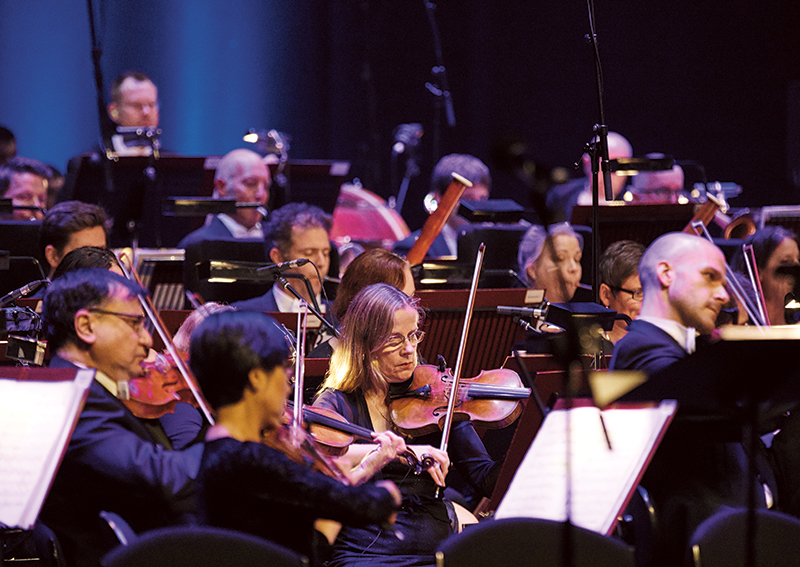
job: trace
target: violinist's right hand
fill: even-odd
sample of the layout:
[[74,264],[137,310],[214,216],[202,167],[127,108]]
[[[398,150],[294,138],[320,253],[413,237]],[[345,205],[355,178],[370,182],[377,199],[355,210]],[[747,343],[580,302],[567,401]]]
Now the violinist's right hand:
[[445,487],[445,479],[449,471],[450,461],[448,454],[446,452],[428,445],[412,445],[407,447],[416,454],[417,458],[421,461],[427,456],[433,459],[434,465],[426,469],[438,486]]

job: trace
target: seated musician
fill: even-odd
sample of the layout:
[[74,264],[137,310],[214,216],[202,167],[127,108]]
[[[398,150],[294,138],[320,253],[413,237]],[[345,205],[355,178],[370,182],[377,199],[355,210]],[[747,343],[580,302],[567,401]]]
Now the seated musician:
[[[780,226],[767,226],[758,230],[746,240],[745,244],[752,245],[759,277],[766,305],[767,314],[771,325],[787,325],[785,305],[787,295],[793,292],[794,284],[792,276],[776,274],[776,269],[782,266],[795,266],[800,264],[800,253],[795,233]],[[747,269],[740,249],[734,257],[731,266],[733,270],[746,275]]]
[[[438,204],[441,200],[452,180],[452,172],[457,173],[472,183],[472,187],[466,187],[460,200],[487,200],[490,194],[491,186],[491,177],[488,167],[480,160],[474,156],[463,154],[450,154],[441,158],[434,168],[431,179],[431,190],[429,197]],[[441,232],[433,242],[428,251],[427,256],[431,258],[456,257],[457,253],[457,228],[468,221],[457,214],[457,209],[454,209]],[[421,231],[417,230],[404,239],[397,242],[392,251],[405,257],[420,235]]]
[[544,289],[546,298],[553,303],[570,302],[580,286],[582,274],[581,260],[582,256],[583,239],[567,222],[550,225],[548,233],[542,225],[533,225],[526,232],[519,245],[518,258],[520,273],[524,275],[529,288]]
[[[591,159],[588,153],[584,153],[582,159],[584,177],[575,179],[563,184],[553,186],[548,192],[546,199],[547,208],[554,213],[555,220],[571,222],[573,208],[577,205],[587,206],[592,204],[592,166]],[[625,137],[618,133],[610,131],[608,135],[608,145],[609,159],[629,158],[633,155],[631,144]],[[628,177],[611,173],[612,193],[615,199],[623,194]],[[599,203],[602,205],[606,204],[603,174],[599,172],[598,176],[599,196]],[[596,136],[591,142],[596,143],[598,139]]]
[[105,248],[107,243],[107,233],[109,224],[104,210],[99,206],[78,201],[66,201],[58,204],[47,211],[40,227],[39,245],[49,266],[48,275],[52,278],[57,267],[67,253],[77,248],[88,246]]
[[[349,264],[342,278],[337,290],[337,295],[332,306],[332,312],[338,321],[342,321],[352,300],[359,291],[368,285],[376,283],[386,283],[401,290],[410,297],[415,294],[415,285],[409,263],[398,255],[380,248],[374,248],[359,255]],[[330,358],[339,339],[333,338],[320,344],[309,353],[310,358]]]
[[74,566],[96,566],[111,546],[101,529],[99,513],[104,510],[118,513],[138,532],[179,522],[194,512],[194,480],[199,467],[202,449],[200,445],[181,452],[169,450],[170,444],[157,422],[139,420],[124,403],[126,386],[132,378],[143,376],[142,364],[152,344],[151,336],[144,326],[145,316],[136,295],[145,292],[139,286],[107,269],[78,269],[54,280],[44,298],[42,318],[53,357],[49,366],[65,368],[96,368],[97,373],[63,459],[41,513],[41,518],[59,537],[67,564]]
[[[314,405],[334,410],[352,423],[378,432],[395,430],[389,407],[389,398],[408,389],[417,365],[417,346],[424,334],[420,329],[422,314],[417,301],[391,285],[379,283],[364,287],[354,298],[344,317],[340,341],[334,352],[329,372]],[[402,542],[393,534],[378,527],[343,527],[334,545],[330,566],[361,565],[433,565],[435,548],[454,530],[454,508],[448,499],[436,498],[437,486],[444,487],[451,461],[482,495],[490,496],[501,464],[491,460],[470,421],[462,421],[452,427],[447,454],[430,445],[439,443],[440,433],[417,437],[410,447],[419,458],[428,455],[434,462],[427,472],[415,476],[414,468],[404,461],[395,460],[384,467],[377,477],[395,480],[403,494],[403,505],[397,517],[396,528],[406,536]],[[352,444],[345,456],[357,462],[366,450],[363,445]]]
[[[312,262],[300,267],[294,268],[290,271],[304,276],[310,283],[315,297],[311,297],[302,279],[290,279],[291,286],[313,307],[317,301],[323,314],[328,308],[328,302],[322,299],[322,282],[329,273],[331,248],[330,240],[331,217],[318,207],[304,203],[289,203],[272,212],[267,223],[265,237],[266,253],[271,262],[278,263],[305,258]],[[276,282],[269,291],[262,296],[233,303],[234,307],[242,311],[277,312],[296,312],[299,308],[299,300]]]
[[[214,197],[224,199],[234,199],[238,203],[259,203],[265,207],[269,197],[270,173],[261,156],[250,149],[234,149],[221,158],[216,169],[214,181]],[[219,214],[212,217],[206,225],[184,237],[177,246],[186,249],[190,245],[206,240],[235,239],[262,239],[264,235],[261,212],[254,208],[242,208],[237,210],[235,215]]]
[[[688,202],[688,197],[684,190],[685,175],[680,165],[674,164],[672,169],[661,171],[643,171],[633,176],[628,197],[627,193],[624,198],[636,204],[649,204],[680,203],[683,196],[683,202]],[[655,159],[662,159],[666,157],[663,153],[648,153],[646,158]]]
[[[602,304],[620,314],[627,315],[632,321],[638,315],[643,295],[642,288],[638,273],[638,265],[645,248],[640,243],[628,240],[624,240],[613,243],[606,248],[599,260],[599,278],[600,282],[599,295]],[[623,320],[616,320],[613,329],[607,334],[607,338],[614,343],[621,339],[627,332],[628,323]]]
[[[308,557],[314,566],[321,564],[319,535],[314,530],[314,521],[320,517],[359,526],[386,522],[399,504],[401,494],[390,480],[353,487],[313,470],[304,462],[296,462],[280,450],[291,442],[262,443],[262,435],[273,436],[282,434],[287,397],[292,388],[286,370],[291,367],[289,345],[274,319],[259,313],[220,312],[209,316],[196,328],[191,341],[191,366],[207,399],[218,415],[216,424],[209,429],[198,480],[199,509],[204,523],[251,533],[276,542]],[[361,462],[367,477],[406,447],[400,437],[384,435],[368,461]]]
[[[639,315],[628,328],[628,333],[615,345],[611,370],[641,370],[649,374],[666,368],[695,351],[695,340],[702,347],[702,337],[712,334],[718,314],[729,298],[725,285],[725,258],[721,250],[703,238],[683,233],[669,233],[658,238],[647,248],[638,267],[644,295]],[[660,528],[656,541],[657,555],[664,565],[680,565],[689,536],[700,522],[725,506],[746,506],[749,489],[755,491],[761,506],[765,505],[764,490],[747,480],[745,454],[740,444],[714,441],[705,431],[684,426],[669,429],[641,483],[649,492],[654,504]]]
[[[47,185],[51,172],[48,166],[36,160],[16,155],[0,166],[0,198],[11,199],[13,207],[38,207],[42,209],[46,206],[47,192]],[[16,209],[8,217],[17,220],[42,220],[44,215],[42,211],[34,209]]]

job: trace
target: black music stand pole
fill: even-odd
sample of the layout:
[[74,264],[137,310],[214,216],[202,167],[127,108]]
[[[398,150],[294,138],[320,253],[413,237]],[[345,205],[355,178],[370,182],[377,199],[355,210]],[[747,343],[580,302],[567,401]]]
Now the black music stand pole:
[[[323,325],[333,336],[338,338],[339,334],[335,328],[321,313],[315,297],[312,291],[311,295],[314,305],[308,304],[308,309],[321,321]],[[299,300],[304,301],[304,298],[291,285],[285,277],[280,273],[275,273],[275,280],[285,289]],[[310,285],[304,276],[298,274],[298,276],[304,279],[310,291]]]

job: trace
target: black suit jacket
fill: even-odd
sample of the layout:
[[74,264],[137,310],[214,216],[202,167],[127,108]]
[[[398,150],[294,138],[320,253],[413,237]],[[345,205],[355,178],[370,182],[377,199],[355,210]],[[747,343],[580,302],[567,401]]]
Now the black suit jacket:
[[[657,518],[661,525],[661,532],[657,534],[657,556],[662,565],[679,565],[689,538],[700,522],[717,512],[721,506],[741,507],[747,504],[748,490],[756,490],[759,507],[765,506],[762,486],[748,480],[746,455],[740,443],[726,442],[728,437],[720,437],[713,423],[682,418],[679,407],[679,416],[673,421],[646,471],[641,483],[649,492],[656,509]],[[667,378],[670,365],[688,356],[687,352],[668,334],[651,323],[635,319],[628,328],[628,333],[615,345],[611,370],[643,370],[649,375],[656,373]],[[702,340],[697,346],[703,348]]]
[[275,297],[275,289],[273,285],[265,294],[257,297],[232,303],[231,306],[241,311],[270,312],[279,312],[278,306]]
[[[80,567],[99,564],[99,560],[113,545],[104,539],[99,513],[104,510],[118,513],[138,532],[181,522],[195,513],[194,489],[203,449],[202,443],[183,451],[171,451],[158,444],[151,430],[98,382],[94,381],[44,506],[40,517],[58,536],[68,565]],[[50,367],[75,367],[71,363],[55,355],[50,363]]]
[[667,333],[658,327],[645,321],[635,320],[629,325],[627,334],[615,345],[610,370],[642,370],[648,374],[652,374],[667,367],[677,361],[688,356],[686,350]]
[[[205,241],[222,240],[235,239],[224,223],[215,215],[210,223],[188,234],[179,242],[178,247],[185,249],[190,246]],[[262,229],[266,230],[266,224],[262,222]],[[260,261],[259,257],[253,261]]]

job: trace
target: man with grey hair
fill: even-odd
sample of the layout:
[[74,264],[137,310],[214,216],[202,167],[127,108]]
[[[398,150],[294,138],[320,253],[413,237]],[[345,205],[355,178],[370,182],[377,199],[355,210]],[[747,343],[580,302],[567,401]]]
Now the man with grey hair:
[[[250,149],[235,149],[221,158],[217,166],[214,183],[214,197],[226,199],[234,199],[238,203],[257,203],[265,207],[269,197],[270,172],[260,155]],[[238,209],[234,215],[220,214],[214,216],[209,223],[183,238],[179,244],[180,249],[192,244],[206,240],[233,239],[264,239],[261,213],[257,208]]]

